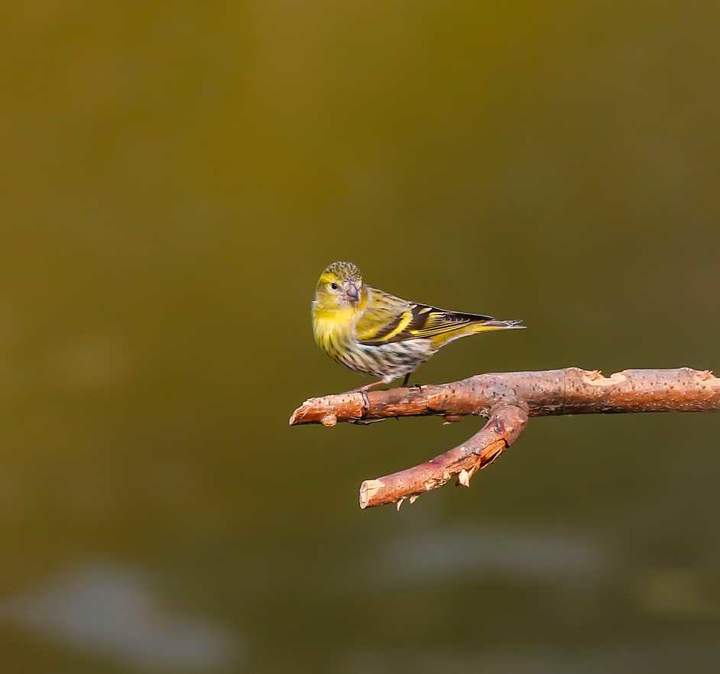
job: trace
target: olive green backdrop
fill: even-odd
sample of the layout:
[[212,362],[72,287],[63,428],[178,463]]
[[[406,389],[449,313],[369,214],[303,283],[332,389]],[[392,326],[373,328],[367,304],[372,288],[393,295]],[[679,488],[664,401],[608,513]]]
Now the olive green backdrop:
[[475,420],[444,427],[434,418],[334,429],[286,427],[291,409],[308,396],[355,387],[366,380],[329,362],[312,344],[308,308],[316,276],[334,258],[355,260],[371,283],[413,299],[527,321],[528,331],[484,336],[453,345],[418,372],[419,382],[438,382],[484,371],[580,366],[609,372],[627,367],[719,367],[720,105],[717,2],[357,2],[99,3],[42,0],[3,8],[0,72],[1,215],[0,286],[0,638],[4,671],[33,673],[274,672],[549,674],[587,672],[716,672],[720,666],[719,418],[709,415],[536,419],[514,448],[465,490],[447,487],[404,509],[358,510],[359,481],[407,466],[452,446],[478,428]]

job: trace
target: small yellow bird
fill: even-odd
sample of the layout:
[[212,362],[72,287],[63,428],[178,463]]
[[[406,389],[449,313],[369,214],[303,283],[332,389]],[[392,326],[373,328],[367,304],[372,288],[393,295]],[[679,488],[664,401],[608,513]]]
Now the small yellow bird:
[[497,320],[489,316],[444,310],[428,305],[410,302],[364,284],[359,269],[353,263],[338,261],[331,264],[323,271],[317,283],[312,308],[313,332],[317,345],[333,359],[353,370],[370,374],[381,379],[356,390],[365,390],[380,384],[386,384],[404,375],[406,385],[412,372],[445,345],[459,338],[487,331],[524,328],[518,320]]

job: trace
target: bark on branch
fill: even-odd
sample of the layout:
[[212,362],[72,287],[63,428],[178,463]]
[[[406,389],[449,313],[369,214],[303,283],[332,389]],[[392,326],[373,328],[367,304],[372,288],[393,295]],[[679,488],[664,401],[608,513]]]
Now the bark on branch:
[[708,371],[699,371],[688,368],[670,369],[627,370],[604,377],[600,372],[568,368],[559,370],[476,375],[464,380],[444,384],[366,392],[353,392],[308,399],[290,417],[290,425],[318,423],[330,428],[338,422],[368,423],[393,417],[439,415],[451,421],[466,415],[486,416],[489,420],[482,429],[463,444],[417,466],[362,483],[360,490],[360,506],[364,508],[391,503],[401,504],[406,499],[413,501],[422,493],[437,488],[456,476],[459,484],[467,486],[474,473],[485,467],[515,441],[526,425],[529,417],[573,414],[651,412],[695,412],[720,410],[720,380]]

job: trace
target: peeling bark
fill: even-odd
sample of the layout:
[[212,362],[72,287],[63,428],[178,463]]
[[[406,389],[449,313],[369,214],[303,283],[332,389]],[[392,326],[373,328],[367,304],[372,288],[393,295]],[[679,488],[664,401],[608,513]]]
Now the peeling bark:
[[413,502],[418,495],[442,485],[454,477],[466,487],[474,473],[486,466],[515,441],[526,425],[528,417],[575,414],[662,412],[695,412],[720,410],[720,380],[710,372],[687,368],[669,369],[626,370],[604,377],[600,372],[568,368],[557,370],[476,375],[461,381],[444,384],[366,392],[353,392],[308,399],[290,417],[290,425],[318,423],[330,428],[339,422],[370,423],[393,417],[438,415],[451,422],[467,415],[487,416],[489,422],[465,443],[413,468],[362,483],[360,490],[360,504],[362,508],[391,503],[402,504],[406,498]]

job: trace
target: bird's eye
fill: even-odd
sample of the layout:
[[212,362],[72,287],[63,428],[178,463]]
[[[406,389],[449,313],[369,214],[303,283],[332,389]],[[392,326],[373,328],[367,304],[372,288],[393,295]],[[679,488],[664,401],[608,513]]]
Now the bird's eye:
[[339,287],[337,283],[333,282],[330,285],[330,287],[334,290],[338,290]]

